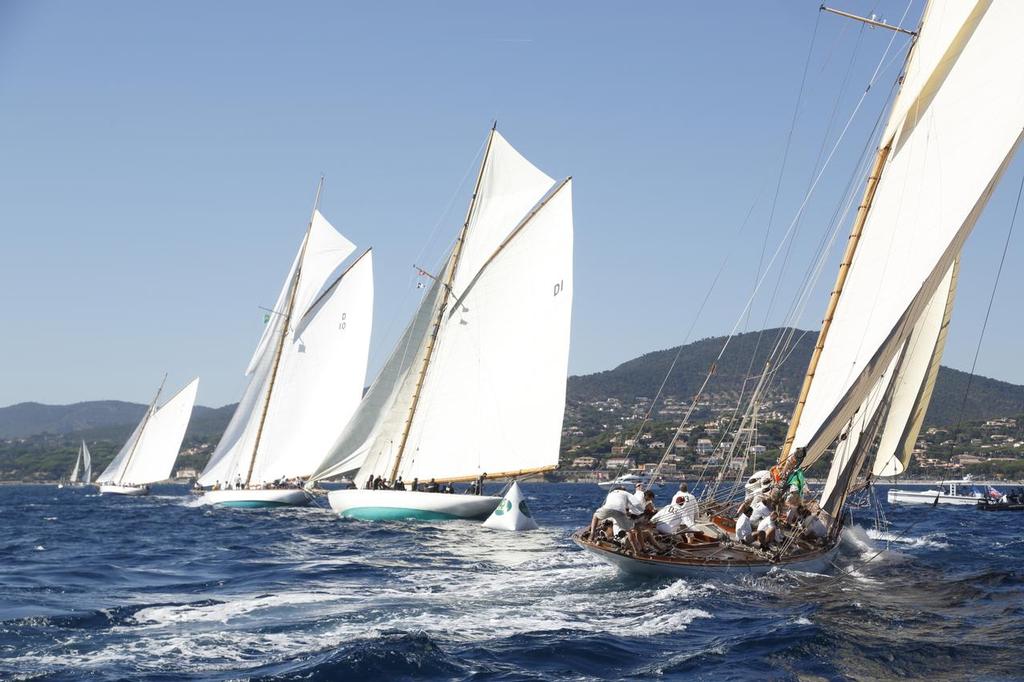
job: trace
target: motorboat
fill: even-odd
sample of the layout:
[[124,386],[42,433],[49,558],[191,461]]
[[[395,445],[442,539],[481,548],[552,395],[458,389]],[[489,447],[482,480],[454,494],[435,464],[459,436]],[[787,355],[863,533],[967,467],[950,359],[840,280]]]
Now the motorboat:
[[917,490],[890,488],[887,494],[887,501],[891,504],[940,504],[963,505],[975,505],[981,500],[985,499],[984,491],[974,483],[971,477],[968,475],[959,480],[953,480],[941,481],[937,489]]
[[655,479],[649,476],[634,474],[625,474],[608,481],[603,481],[596,483],[600,488],[607,491],[619,487],[623,487],[630,490],[634,488],[637,483],[643,484],[647,490],[657,490],[661,488],[663,484],[663,479],[659,477]]

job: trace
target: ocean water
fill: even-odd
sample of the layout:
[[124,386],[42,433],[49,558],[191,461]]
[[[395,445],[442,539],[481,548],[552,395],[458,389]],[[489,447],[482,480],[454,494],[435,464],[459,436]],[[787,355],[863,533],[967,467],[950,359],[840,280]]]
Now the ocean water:
[[158,486],[148,498],[99,497],[93,490],[32,486],[0,486],[0,679],[303,680],[449,679],[500,680],[622,678],[707,679],[1024,679],[1024,514],[992,514],[961,507],[884,507],[891,527],[876,531],[870,511],[858,514],[831,575],[777,572],[762,578],[718,581],[628,578],[575,547],[568,538],[604,497],[596,485],[527,485],[523,487],[542,530],[517,534],[488,530],[469,522],[370,523],[338,520],[328,509],[240,510],[200,507],[182,486]]

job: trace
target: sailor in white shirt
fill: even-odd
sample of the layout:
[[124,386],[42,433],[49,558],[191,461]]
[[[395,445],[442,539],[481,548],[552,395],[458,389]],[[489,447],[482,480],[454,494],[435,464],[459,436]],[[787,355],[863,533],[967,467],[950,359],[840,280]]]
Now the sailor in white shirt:
[[749,505],[744,504],[741,508],[738,516],[735,521],[735,529],[734,534],[735,540],[743,544],[750,544],[753,542],[752,533],[752,525],[750,517],[752,510]]
[[594,537],[598,523],[610,518],[619,529],[630,531],[634,525],[630,514],[638,515],[643,512],[643,507],[638,507],[633,504],[631,495],[623,489],[618,488],[609,492],[603,505],[596,510],[593,516],[589,537]]
[[772,513],[772,509],[764,501],[762,496],[759,495],[754,498],[752,508],[752,513],[750,517],[751,524],[755,525],[759,524],[761,520],[767,517]]
[[770,515],[762,519],[757,527],[756,537],[762,549],[766,549],[773,543],[780,542],[783,538],[781,531],[777,527],[776,520],[777,514],[771,511]]
[[677,501],[681,495],[684,501],[680,504],[683,522],[687,526],[691,526],[695,523],[699,513],[699,505],[696,497],[688,492],[688,488],[686,482],[681,482],[679,486],[679,492],[676,496]]
[[685,499],[682,494],[677,494],[671,502],[656,513],[651,520],[655,525],[657,531],[665,535],[673,535],[684,523],[684,518],[683,507],[685,503]]
[[645,488],[643,483],[637,482],[635,485],[635,490],[633,494],[629,496],[630,504],[634,507],[641,510],[645,508]]
[[801,524],[803,528],[803,537],[812,541],[822,539],[827,536],[827,526],[819,516],[811,514],[807,508],[800,509],[801,520]]

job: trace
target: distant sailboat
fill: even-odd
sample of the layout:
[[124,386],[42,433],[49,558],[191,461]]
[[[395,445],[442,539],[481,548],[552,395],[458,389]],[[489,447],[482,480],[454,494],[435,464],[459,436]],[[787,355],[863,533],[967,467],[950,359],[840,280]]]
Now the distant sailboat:
[[333,228],[318,210],[321,182],[309,225],[246,373],[250,381],[227,428],[197,483],[205,490],[203,498],[209,504],[236,507],[263,507],[308,504],[309,496],[300,486],[315,470],[341,432],[361,399],[365,380],[372,321],[373,287],[371,250],[365,252],[337,277],[331,277],[356,247]]
[[[74,466],[66,485],[71,486],[79,486],[89,484],[91,477],[91,456],[84,440],[81,443]],[[81,477],[79,474],[81,469]],[[63,483],[60,487],[64,487]]]
[[[705,513],[690,544],[676,545],[667,555],[638,555],[578,530],[573,539],[586,549],[628,572],[662,575],[707,576],[724,572],[763,573],[778,565],[814,571],[826,567],[838,544],[849,494],[870,476],[896,476],[906,468],[932,394],[956,290],[958,259],[965,242],[1018,147],[1024,130],[1024,4],[1016,0],[933,0],[927,5],[879,144],[802,387],[777,465],[778,479],[758,471],[747,486],[748,501],[756,491],[777,499],[789,489],[788,473],[831,454],[830,472],[817,500],[803,508],[827,529],[817,541],[792,530],[772,552],[759,551],[731,539],[732,519],[744,497],[744,486],[722,487],[711,481],[704,502]],[[870,19],[874,25],[908,32]]]
[[340,515],[369,520],[407,518],[429,519],[486,518],[496,507],[501,497],[392,490],[363,490],[371,476],[394,483],[471,481],[487,473],[490,478],[513,477],[551,470],[557,466],[565,397],[572,299],[572,206],[570,178],[557,182],[530,164],[495,130],[491,131],[463,229],[440,275],[436,277],[407,329],[328,457],[313,476],[325,480],[357,469],[356,489],[330,492],[329,503]]
[[97,479],[101,494],[142,495],[149,494],[149,484],[168,479],[171,473],[189,422],[196,397],[199,380],[197,377],[163,405],[157,406],[163,386],[161,386],[142,419],[124,446]]

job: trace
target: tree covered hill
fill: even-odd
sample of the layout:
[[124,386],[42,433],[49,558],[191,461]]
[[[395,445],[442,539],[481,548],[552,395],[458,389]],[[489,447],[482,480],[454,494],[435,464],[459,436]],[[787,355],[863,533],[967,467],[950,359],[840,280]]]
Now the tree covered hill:
[[[578,403],[615,398],[628,404],[640,397],[654,398],[679,348],[675,347],[649,353],[625,362],[613,369],[588,375],[569,377],[568,400]],[[783,328],[737,335],[733,338],[721,360],[716,363],[715,374],[707,389],[708,394],[737,396],[749,371],[756,376],[762,369]],[[725,342],[725,337],[711,337],[683,346],[677,363],[665,386],[663,395],[689,399],[697,391]],[[963,415],[963,420],[974,420],[1024,413],[1024,387],[976,375],[971,382],[969,394]],[[955,424],[959,418],[969,375],[962,371],[941,367],[926,423],[941,425]],[[804,376],[816,338],[816,332],[796,330],[791,352],[778,367],[773,393],[775,397],[795,400]],[[752,387],[752,381],[747,388],[748,395]]]

